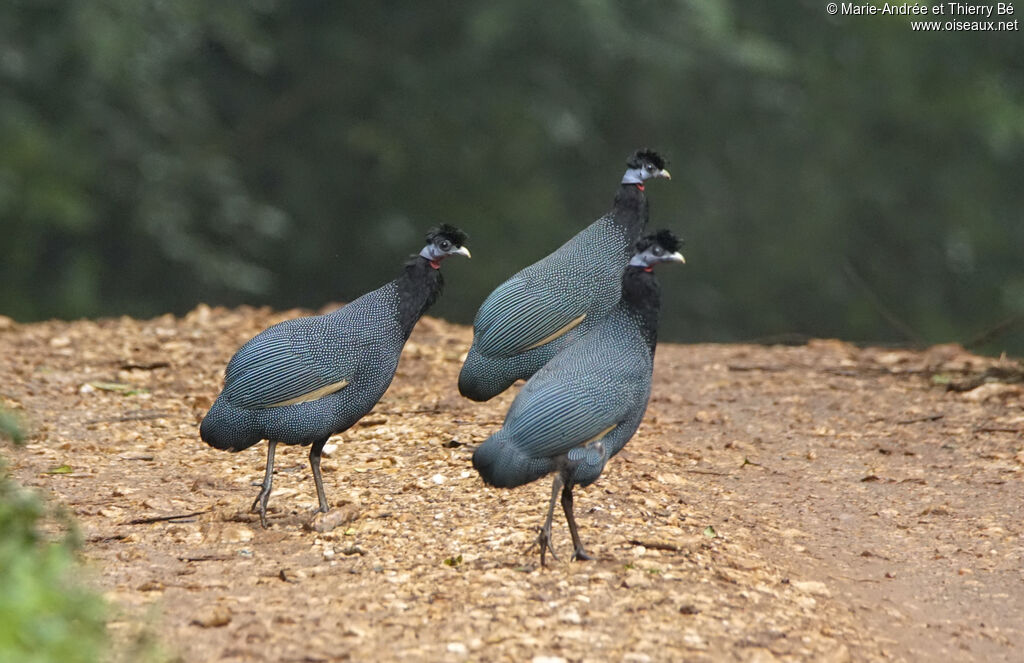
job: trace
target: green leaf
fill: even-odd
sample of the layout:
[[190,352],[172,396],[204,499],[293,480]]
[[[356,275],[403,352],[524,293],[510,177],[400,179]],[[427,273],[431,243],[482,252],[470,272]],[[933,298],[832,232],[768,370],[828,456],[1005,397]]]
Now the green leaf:
[[63,465],[56,466],[50,469],[45,472],[47,474],[70,474],[74,471],[71,466],[66,464],[61,464]]
[[461,564],[463,560],[461,554],[457,556],[450,557],[444,560],[444,564],[451,567],[455,567]]
[[710,538],[716,538],[718,535],[716,531],[713,526],[709,525],[703,531],[703,536]]

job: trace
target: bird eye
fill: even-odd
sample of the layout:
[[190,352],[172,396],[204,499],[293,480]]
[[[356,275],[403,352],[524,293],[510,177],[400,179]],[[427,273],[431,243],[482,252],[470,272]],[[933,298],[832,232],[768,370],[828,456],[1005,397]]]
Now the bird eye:
[[659,246],[655,246],[652,251],[654,255],[658,256],[663,255],[664,251],[663,247]]
[[442,239],[439,245],[442,250],[447,250],[451,248],[451,243],[450,241],[446,239]]

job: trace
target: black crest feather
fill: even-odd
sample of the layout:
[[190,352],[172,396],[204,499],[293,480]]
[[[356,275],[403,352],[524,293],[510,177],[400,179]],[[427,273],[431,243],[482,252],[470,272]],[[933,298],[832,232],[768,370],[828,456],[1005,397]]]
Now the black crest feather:
[[445,223],[437,227],[430,229],[425,238],[427,243],[432,243],[437,237],[442,236],[449,240],[456,246],[462,247],[468,239],[468,234],[452,225]]
[[649,162],[659,169],[664,169],[668,161],[655,151],[648,148],[642,148],[637,150],[631,155],[627,161],[628,168],[641,168],[644,162]]
[[635,252],[640,253],[646,250],[656,243],[669,252],[677,252],[682,245],[683,241],[670,230],[664,228],[653,233],[648,234],[642,237],[637,243]]

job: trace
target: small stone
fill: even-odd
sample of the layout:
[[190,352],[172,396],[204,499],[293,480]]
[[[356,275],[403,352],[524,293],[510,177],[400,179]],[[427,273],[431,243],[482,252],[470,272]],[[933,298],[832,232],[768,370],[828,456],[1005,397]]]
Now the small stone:
[[440,485],[444,483],[446,479],[443,474],[437,473],[431,477],[431,481],[435,484]]
[[720,424],[724,422],[724,418],[722,414],[716,411],[712,412],[702,410],[695,413],[694,420],[699,423],[716,424]]
[[229,524],[222,529],[222,537],[225,542],[232,543],[244,543],[250,541],[254,538],[254,532],[249,528],[243,525],[237,524]]
[[214,606],[205,610],[198,615],[191,623],[204,628],[215,628],[225,626],[231,622],[232,618],[230,610],[224,606]]
[[568,663],[566,658],[555,656],[539,656],[535,656],[531,659],[531,663]]
[[567,623],[574,624],[578,625],[582,623],[582,618],[576,610],[570,609],[564,613],[560,616],[560,620]]
[[460,655],[468,655],[468,648],[464,643],[460,642],[449,642],[446,648],[448,652]]
[[319,512],[313,517],[312,522],[307,525],[307,529],[323,533],[328,532],[338,527],[353,522],[359,515],[359,509],[355,506],[350,504],[332,509],[326,513]]
[[759,647],[748,649],[743,659],[744,663],[775,663],[778,659],[774,656],[770,650]]
[[1024,390],[1020,385],[994,382],[983,384],[973,389],[962,394],[962,398],[969,401],[978,402],[983,402],[990,399],[1003,399],[1013,396],[1019,396]]
[[791,584],[797,590],[807,594],[816,595],[826,597],[830,597],[831,593],[825,584],[819,581],[792,581]]
[[796,604],[803,608],[807,610],[814,610],[817,606],[817,601],[812,596],[802,595],[798,595],[794,600]]
[[628,572],[622,582],[623,586],[630,589],[649,586],[651,583],[650,579],[647,574],[635,569]]
[[650,663],[653,659],[647,654],[639,652],[628,652],[624,654],[622,659],[623,663]]
[[707,648],[707,644],[704,638],[695,631],[690,630],[683,634],[683,642],[688,648],[701,650]]
[[846,645],[840,643],[833,649],[822,656],[819,660],[823,663],[850,663],[851,659],[850,653]]

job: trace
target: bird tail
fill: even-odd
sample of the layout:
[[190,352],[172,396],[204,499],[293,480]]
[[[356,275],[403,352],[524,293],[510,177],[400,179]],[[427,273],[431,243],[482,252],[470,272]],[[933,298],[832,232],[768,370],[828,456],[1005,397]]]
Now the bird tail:
[[473,465],[486,483],[492,486],[510,488],[526,484],[544,476],[554,469],[552,461],[546,458],[532,458],[516,446],[511,435],[503,428],[490,437],[475,450],[472,459]]
[[518,376],[508,375],[509,369],[509,360],[488,358],[481,355],[474,345],[470,350],[460,372],[458,386],[460,393],[465,397],[478,402],[486,401],[501,393],[515,382]]
[[218,398],[200,424],[200,436],[206,443],[214,448],[236,452],[250,447],[261,441],[262,437],[247,430],[249,421],[246,411],[235,408]]

